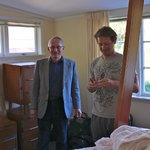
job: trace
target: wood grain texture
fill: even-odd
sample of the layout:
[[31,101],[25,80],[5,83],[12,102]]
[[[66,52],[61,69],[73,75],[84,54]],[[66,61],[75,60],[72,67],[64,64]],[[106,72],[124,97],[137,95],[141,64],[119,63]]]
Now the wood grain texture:
[[129,0],[128,13],[127,20],[126,33],[125,38],[125,42],[123,58],[122,71],[121,70],[120,84],[118,97],[117,108],[116,116],[115,120],[114,129],[124,124],[128,124],[128,120],[130,111],[130,107],[131,103],[132,93],[134,81],[135,72],[137,57],[138,52],[139,40],[141,24],[143,10],[144,0]]

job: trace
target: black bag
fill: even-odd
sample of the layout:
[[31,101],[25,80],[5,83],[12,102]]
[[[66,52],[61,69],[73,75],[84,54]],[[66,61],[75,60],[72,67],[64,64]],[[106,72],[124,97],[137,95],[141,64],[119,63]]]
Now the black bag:
[[91,118],[87,116],[87,114],[83,112],[81,118],[77,118],[75,115],[73,119],[70,119],[69,123],[68,138],[68,144],[69,150],[75,149],[79,148],[88,147],[94,146],[94,144],[92,140],[91,127],[90,128],[91,122]]
[[129,118],[128,123],[129,126],[133,126],[133,118],[132,114],[129,114]]

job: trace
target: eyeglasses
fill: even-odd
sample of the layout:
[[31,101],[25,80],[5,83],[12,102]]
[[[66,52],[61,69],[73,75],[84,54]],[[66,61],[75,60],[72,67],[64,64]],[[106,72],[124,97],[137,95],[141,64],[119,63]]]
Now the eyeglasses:
[[52,46],[50,47],[53,51],[56,47],[57,50],[59,50],[63,47],[65,46]]

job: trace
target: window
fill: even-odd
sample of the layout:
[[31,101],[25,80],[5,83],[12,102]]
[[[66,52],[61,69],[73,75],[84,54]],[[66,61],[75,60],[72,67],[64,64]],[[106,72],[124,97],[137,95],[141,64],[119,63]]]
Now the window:
[[35,41],[34,28],[30,27],[8,27],[8,31],[9,43],[9,53],[26,53],[35,52]]
[[115,20],[110,22],[110,26],[116,31],[117,35],[117,43],[115,45],[115,50],[119,53],[123,54],[124,46],[125,37],[126,25],[126,20],[121,20],[117,21],[119,20]]
[[[148,18],[143,18],[142,21],[141,31],[139,45],[139,52],[138,57],[139,55],[138,65],[137,69],[139,77],[140,83],[140,90],[138,94],[138,95],[143,96],[150,96],[150,35],[150,17],[146,17]],[[115,49],[116,49],[116,51],[123,54],[124,44],[125,39],[126,25],[126,19],[119,20],[119,19],[117,20],[111,20],[110,22],[110,26],[115,30],[118,35],[118,37]]]
[[150,27],[149,29],[150,25],[150,18],[147,18],[143,19],[142,27],[141,42],[142,43],[141,46],[141,55],[143,58],[141,60],[141,67],[142,77],[144,82],[141,82],[141,84],[143,91],[141,92],[148,94],[150,94]]
[[17,56],[32,55],[36,55],[40,54],[42,48],[41,47],[41,28],[40,23],[30,23],[18,22],[14,22],[0,21],[0,55],[4,57],[7,56]]

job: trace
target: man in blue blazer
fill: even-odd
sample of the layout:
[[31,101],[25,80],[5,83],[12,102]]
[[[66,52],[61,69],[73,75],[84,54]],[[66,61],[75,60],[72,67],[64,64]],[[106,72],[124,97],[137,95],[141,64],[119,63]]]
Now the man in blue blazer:
[[76,116],[80,118],[82,113],[81,110],[80,89],[79,88],[78,77],[76,69],[76,65],[74,61],[63,57],[62,54],[64,50],[64,44],[63,40],[59,37],[54,37],[49,40],[48,45],[48,50],[50,54],[50,57],[41,59],[36,62],[32,92],[31,97],[31,117],[37,117],[38,121],[38,126],[39,130],[37,150],[49,150],[50,132],[51,127],[55,128],[56,144],[56,150],[67,150],[67,140],[68,124],[68,120],[72,114],[72,107],[74,107]]

